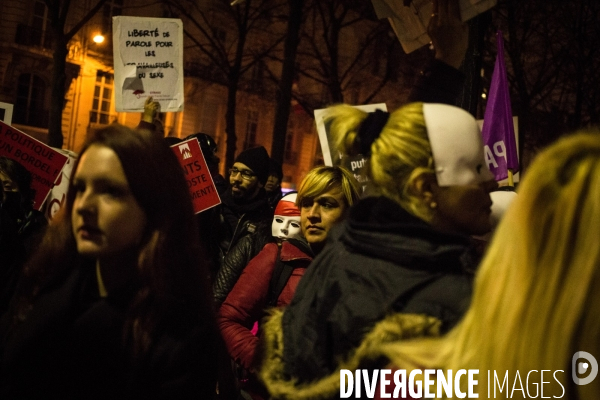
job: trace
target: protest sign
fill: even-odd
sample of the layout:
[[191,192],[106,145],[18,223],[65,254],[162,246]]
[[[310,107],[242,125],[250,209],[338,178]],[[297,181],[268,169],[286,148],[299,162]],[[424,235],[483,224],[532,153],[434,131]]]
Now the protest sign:
[[175,111],[183,111],[184,98],[183,83],[183,25],[180,19],[117,16],[113,18],[113,37],[115,100],[117,111],[134,112],[142,112],[146,98],[150,96],[161,104],[160,112]]
[[[387,17],[405,52],[409,53],[421,47],[431,43],[431,39],[427,33],[427,29],[433,9],[431,0],[413,0],[409,1],[391,0],[371,0],[377,17],[382,19]],[[496,5],[497,0],[459,0],[458,2],[462,21],[466,21],[488,10]]]
[[171,147],[183,169],[192,200],[195,214],[213,207],[221,203],[221,201],[208,168],[197,138],[193,138],[180,143],[176,144]]
[[53,187],[63,167],[67,161],[67,157],[43,143],[35,139],[5,123],[0,121],[0,156],[5,156],[20,163],[24,167],[32,174],[32,188],[35,192],[33,208],[37,210],[40,210],[48,194]]
[[73,171],[73,167],[77,158],[77,154],[68,150],[54,149],[67,156],[67,161],[61,173],[56,181],[54,186],[47,197],[42,210],[45,216],[50,221],[65,203],[66,197],[69,187],[71,175]]
[[10,125],[12,124],[13,104],[6,103],[2,102],[0,102],[0,121],[2,121],[7,124]]
[[[368,179],[364,169],[367,159],[364,155],[350,156],[342,153],[336,149],[334,144],[330,137],[328,127],[325,123],[324,119],[329,109],[325,109],[318,109],[314,111],[316,125],[325,165],[331,166],[336,165],[344,167],[353,173],[358,182],[362,185],[363,192],[366,188]],[[354,107],[365,112],[373,112],[378,109],[383,111],[387,111],[387,107],[385,103],[380,103],[376,104],[364,105]]]

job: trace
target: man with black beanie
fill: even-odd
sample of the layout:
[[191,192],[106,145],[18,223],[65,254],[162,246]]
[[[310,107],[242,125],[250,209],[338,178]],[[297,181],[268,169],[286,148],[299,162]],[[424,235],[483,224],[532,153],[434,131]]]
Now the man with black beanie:
[[229,188],[221,196],[222,203],[220,209],[220,217],[218,223],[217,235],[220,251],[219,263],[241,237],[254,233],[259,222],[265,221],[270,222],[273,217],[273,212],[268,203],[264,187],[268,178],[270,158],[265,148],[261,146],[244,150],[238,155],[232,167],[229,171]]
[[240,153],[235,160],[233,167],[229,171],[229,181],[233,198],[239,201],[244,200],[248,201],[254,199],[265,185],[268,178],[270,158],[265,148],[263,146],[247,149]]

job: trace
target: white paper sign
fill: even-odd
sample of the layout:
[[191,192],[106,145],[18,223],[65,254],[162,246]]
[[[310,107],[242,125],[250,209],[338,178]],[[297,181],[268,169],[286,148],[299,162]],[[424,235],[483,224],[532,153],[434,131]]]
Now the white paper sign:
[[0,102],[0,120],[4,122],[9,125],[12,125],[13,104],[6,103],[2,102]]
[[113,17],[113,40],[116,110],[120,112],[142,112],[146,98],[152,96],[153,100],[160,102],[160,112],[173,111],[183,111],[184,98],[183,83],[183,25],[181,19],[131,17],[126,16]]
[[[425,45],[429,44],[431,40],[427,33],[427,28],[432,12],[432,2],[429,0],[411,0],[408,6],[405,5],[406,2],[402,0],[371,0],[378,18],[388,18],[392,27],[402,46],[405,52],[409,53]],[[459,0],[459,4],[462,21],[466,21],[488,10],[496,5],[497,0]]]

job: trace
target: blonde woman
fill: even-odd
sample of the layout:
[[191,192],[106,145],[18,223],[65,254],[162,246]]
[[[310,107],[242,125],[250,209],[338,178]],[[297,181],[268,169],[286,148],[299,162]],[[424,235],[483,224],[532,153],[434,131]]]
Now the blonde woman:
[[[331,230],[347,216],[348,209],[358,200],[359,192],[358,183],[350,172],[340,167],[319,166],[309,171],[299,186],[299,193],[291,195],[295,204],[282,199],[276,209],[273,224],[273,235],[281,233],[274,228],[281,225],[276,220],[287,214],[298,219],[299,226],[293,236],[286,230],[286,236],[276,242],[268,243],[247,265],[219,310],[218,317],[219,328],[231,357],[248,371],[254,371],[260,350],[258,346],[259,340],[251,331],[253,324],[264,316],[266,307],[285,307],[290,303],[297,287],[314,256],[322,250]],[[254,398],[261,398],[259,393],[264,390],[257,385],[252,374],[242,389]]]
[[[463,321],[444,338],[384,345],[372,354],[384,353],[397,368],[440,368],[444,370],[479,369],[479,383],[475,388],[480,398],[531,398],[541,396],[552,398],[587,400],[597,399],[600,394],[600,378],[596,376],[600,357],[600,247],[597,242],[600,235],[600,132],[595,131],[564,138],[543,152],[529,168],[519,189],[519,193],[497,229],[477,276],[472,303]],[[495,376],[501,383],[506,375],[508,385],[501,391]],[[587,351],[587,360],[580,354]],[[595,366],[589,355],[596,358]],[[546,371],[542,380],[541,371]]]
[[319,397],[331,388],[319,386],[326,381],[339,383],[339,368],[361,344],[366,333],[389,314],[421,313],[441,321],[441,331],[447,331],[459,321],[468,307],[472,286],[472,274],[479,261],[471,245],[470,235],[483,234],[491,230],[489,192],[498,187],[485,163],[480,132],[474,117],[460,108],[443,104],[411,103],[389,114],[382,111],[366,113],[348,105],[333,106],[325,120],[341,151],[350,155],[358,153],[368,156],[368,172],[371,188],[377,195],[362,199],[350,209],[348,217],[329,237],[329,243],[315,259],[299,284],[293,300],[281,315],[275,314],[267,328],[268,357],[265,361],[264,377],[274,397]]

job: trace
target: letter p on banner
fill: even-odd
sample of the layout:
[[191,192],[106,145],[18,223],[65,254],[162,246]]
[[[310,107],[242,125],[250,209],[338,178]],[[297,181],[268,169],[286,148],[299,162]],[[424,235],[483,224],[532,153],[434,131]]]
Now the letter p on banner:
[[503,142],[505,148],[503,157],[495,159],[499,167],[489,168],[494,173],[496,181],[501,181],[507,177],[509,169],[516,173],[519,169],[519,164],[515,139],[515,133],[513,123],[509,89],[504,58],[504,49],[502,31],[498,31],[496,36],[497,46],[497,56],[489,92],[484,118],[482,130],[484,145],[488,145],[497,154],[500,149],[493,147],[496,143]]

